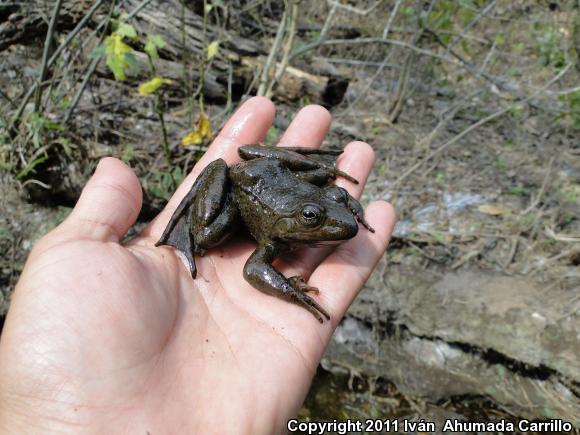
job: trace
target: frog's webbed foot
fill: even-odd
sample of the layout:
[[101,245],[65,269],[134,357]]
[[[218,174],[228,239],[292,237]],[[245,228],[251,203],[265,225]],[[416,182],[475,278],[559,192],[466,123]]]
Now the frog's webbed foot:
[[192,277],[196,278],[196,267],[193,255],[194,247],[192,242],[190,230],[191,226],[191,216],[190,207],[199,189],[199,184],[196,180],[191,189],[182,200],[171,217],[164,231],[159,240],[155,244],[156,247],[165,245],[173,247],[183,253],[187,261]]
[[357,220],[360,223],[368,230],[373,233],[376,231],[370,226],[364,217],[364,210],[359,202],[349,194],[347,190],[341,187],[334,185],[330,185],[324,188],[326,197],[336,202],[344,204],[351,212]]
[[343,152],[339,150],[323,150],[315,148],[297,147],[277,147],[258,145],[244,145],[237,150],[241,158],[248,160],[265,157],[274,158],[281,162],[284,166],[293,171],[309,171],[317,169],[324,169],[329,174],[328,178],[332,178],[340,176],[358,185],[358,180],[330,164],[306,156],[309,155],[338,156]]
[[318,293],[320,291],[315,287],[309,286],[301,276],[294,276],[287,279],[278,271],[271,264],[275,257],[282,251],[283,247],[274,243],[259,246],[250,257],[246,263],[244,269],[244,275],[247,281],[256,288],[264,292],[290,301],[306,309],[315,316],[320,323],[324,321],[323,317],[330,321],[330,317],[326,310],[319,305],[313,298],[305,293],[312,292]]
[[289,299],[293,302],[301,306],[306,309],[315,316],[320,323],[324,323],[323,315],[327,320],[330,320],[330,317],[326,310],[319,305],[315,300],[306,294],[302,291],[293,291],[288,294]]
[[311,286],[307,284],[303,277],[299,276],[295,276],[288,278],[289,284],[293,287],[294,291],[289,294],[291,300],[295,303],[304,307],[314,315],[320,323],[324,323],[321,314],[329,321],[330,317],[326,310],[319,305],[316,301],[306,294],[308,292],[319,294],[319,288]]
[[288,279],[289,283],[296,289],[297,289],[302,292],[312,292],[317,294],[319,293],[319,289],[317,287],[309,286],[302,276],[294,276],[289,278]]

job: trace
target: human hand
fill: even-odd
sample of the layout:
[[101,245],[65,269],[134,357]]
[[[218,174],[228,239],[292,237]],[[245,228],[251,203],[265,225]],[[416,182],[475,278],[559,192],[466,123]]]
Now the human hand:
[[[5,433],[219,433],[284,433],[287,420],[296,414],[305,397],[318,364],[336,326],[384,252],[396,218],[390,205],[382,201],[370,203],[364,216],[377,233],[363,231],[331,252],[327,248],[303,250],[291,261],[276,263],[284,276],[302,275],[321,291],[316,300],[331,314],[331,321],[321,325],[306,309],[259,292],[243,280],[243,266],[256,243],[239,237],[197,259],[198,275],[194,281],[174,249],[154,246],[174,210],[203,167],[220,156],[230,163],[237,161],[237,149],[241,144],[261,142],[271,125],[275,109],[269,100],[257,97],[249,100],[235,113],[162,212],[138,237],[123,245],[119,241],[136,220],[143,199],[137,176],[118,159],[103,158],[68,219],[38,242],[29,257],[13,296],[0,343],[0,428]],[[308,106],[299,112],[279,144],[319,147],[330,125],[330,114],[319,106]],[[348,145],[337,166],[362,182],[358,186],[344,180],[336,181],[358,199],[375,158],[369,145],[356,141]]]

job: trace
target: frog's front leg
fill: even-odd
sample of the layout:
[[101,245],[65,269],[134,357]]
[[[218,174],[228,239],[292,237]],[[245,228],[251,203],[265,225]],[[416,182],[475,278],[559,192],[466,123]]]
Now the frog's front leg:
[[246,262],[244,269],[244,276],[246,280],[256,288],[266,293],[286,299],[299,305],[311,312],[317,319],[320,323],[324,323],[321,314],[328,320],[330,320],[330,316],[316,301],[305,293],[311,291],[318,292],[318,289],[307,285],[301,277],[297,276],[287,279],[277,270],[271,264],[277,256],[285,250],[285,246],[277,243],[267,243],[258,247]]

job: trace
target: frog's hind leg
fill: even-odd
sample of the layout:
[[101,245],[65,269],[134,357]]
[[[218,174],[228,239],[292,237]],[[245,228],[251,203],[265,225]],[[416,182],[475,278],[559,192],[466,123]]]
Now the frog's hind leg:
[[193,255],[194,250],[190,232],[191,224],[191,212],[189,210],[197,192],[195,183],[192,188],[184,198],[173,214],[168,224],[159,240],[154,246],[162,246],[164,245],[171,246],[183,253],[187,261],[192,277],[196,278],[196,267]]
[[196,253],[200,255],[204,255],[205,251],[219,245],[228,239],[235,230],[237,225],[239,214],[238,208],[234,202],[231,192],[228,192],[221,211],[210,224],[202,226],[198,228],[194,227],[193,236]]
[[326,169],[322,168],[317,169],[302,171],[296,171],[292,173],[299,179],[308,183],[321,187],[327,185],[330,180],[336,179],[336,175]]
[[[174,212],[156,246],[168,245],[174,247],[184,254],[193,278],[196,278],[196,268],[193,253],[198,252],[192,236],[192,225],[205,225],[211,222],[219,211],[219,209],[212,200],[220,206],[224,196],[225,185],[227,181],[227,165],[222,159],[218,159],[207,166],[198,176],[190,190],[182,200]],[[196,223],[193,222],[194,214]]]
[[307,154],[330,155],[340,155],[343,151],[331,150],[321,150],[316,148],[294,147],[274,147],[258,145],[244,145],[238,149],[239,156],[246,160],[252,160],[258,158],[272,158],[277,160],[287,168],[293,171],[305,171],[323,168],[335,176],[340,176],[356,184],[359,182],[349,175],[330,164],[308,157]]
[[283,146],[283,147],[254,144],[247,144],[240,147],[238,150],[239,155],[246,160],[263,157],[279,157],[279,151],[291,151],[303,155],[317,155],[338,156],[342,154],[344,150],[332,149],[324,149],[308,147],[289,147]]

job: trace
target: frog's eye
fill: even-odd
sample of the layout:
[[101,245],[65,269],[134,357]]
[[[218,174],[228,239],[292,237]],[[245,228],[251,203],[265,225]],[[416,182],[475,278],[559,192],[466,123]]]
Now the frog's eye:
[[318,225],[321,221],[324,215],[324,210],[321,206],[314,204],[306,204],[300,212],[300,219],[302,223],[308,226],[313,226]]

